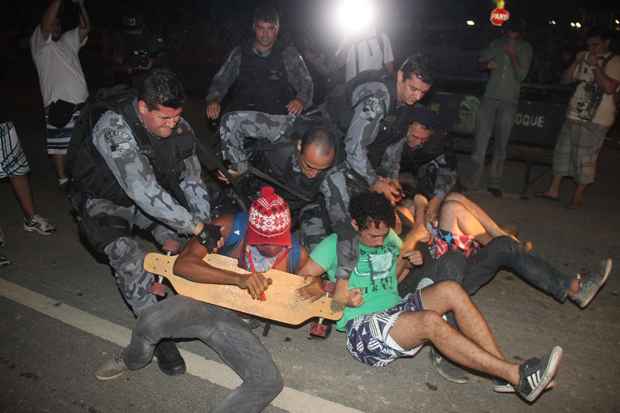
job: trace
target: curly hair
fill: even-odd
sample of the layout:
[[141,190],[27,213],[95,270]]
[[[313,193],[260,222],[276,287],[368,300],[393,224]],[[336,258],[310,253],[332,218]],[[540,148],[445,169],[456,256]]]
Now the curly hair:
[[382,222],[386,225],[391,228],[395,226],[395,216],[393,207],[384,195],[380,193],[370,192],[364,192],[350,198],[349,211],[351,216],[356,222],[360,230],[366,230],[372,222],[376,227]]
[[154,69],[145,77],[139,89],[139,98],[145,102],[149,110],[156,110],[159,105],[165,107],[177,109],[183,106],[186,97],[182,83],[175,73],[166,69]]

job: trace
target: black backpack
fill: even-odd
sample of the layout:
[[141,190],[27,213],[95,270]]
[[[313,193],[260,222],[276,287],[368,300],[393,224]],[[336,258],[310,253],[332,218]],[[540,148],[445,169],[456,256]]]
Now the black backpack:
[[85,104],[81,109],[80,116],[73,129],[71,141],[69,145],[65,161],[65,167],[68,179],[74,182],[85,176],[95,165],[85,171],[84,167],[89,167],[83,162],[76,162],[80,157],[81,153],[87,145],[85,145],[86,141],[92,137],[92,130],[98,121],[104,113],[111,110],[118,112],[121,107],[128,102],[134,99],[137,95],[136,91],[124,85],[119,85],[112,87],[98,90],[95,94],[90,96]]

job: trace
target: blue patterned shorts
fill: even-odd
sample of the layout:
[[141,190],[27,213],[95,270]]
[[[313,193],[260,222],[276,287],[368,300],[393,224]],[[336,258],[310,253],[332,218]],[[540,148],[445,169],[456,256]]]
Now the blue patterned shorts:
[[358,317],[348,322],[346,327],[347,341],[347,348],[353,357],[366,364],[375,367],[382,367],[403,356],[413,356],[421,349],[422,345],[410,350],[404,350],[389,336],[389,332],[401,313],[406,311],[413,312],[422,311],[421,291],[419,290],[414,293],[408,294],[400,303],[385,311],[366,315]]

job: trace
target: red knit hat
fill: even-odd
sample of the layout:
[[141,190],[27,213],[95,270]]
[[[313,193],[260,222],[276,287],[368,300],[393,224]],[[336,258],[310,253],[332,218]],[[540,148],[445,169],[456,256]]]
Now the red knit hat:
[[246,243],[250,245],[278,245],[291,247],[291,214],[288,205],[285,200],[276,194],[273,187],[267,186],[261,188],[260,197],[253,202],[249,210],[248,217],[248,226],[246,234]]

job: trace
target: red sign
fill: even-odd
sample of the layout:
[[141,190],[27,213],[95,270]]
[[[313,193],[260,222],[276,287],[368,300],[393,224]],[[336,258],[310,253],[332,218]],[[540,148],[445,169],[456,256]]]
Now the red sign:
[[498,7],[491,11],[490,19],[491,23],[495,26],[502,26],[505,22],[509,20],[510,16],[510,14],[506,9]]

